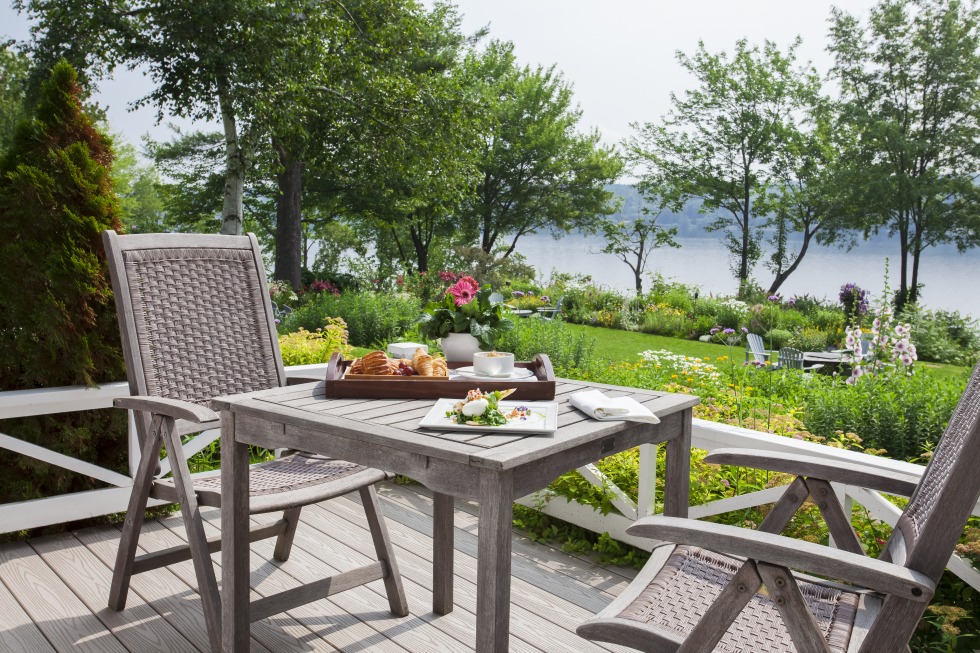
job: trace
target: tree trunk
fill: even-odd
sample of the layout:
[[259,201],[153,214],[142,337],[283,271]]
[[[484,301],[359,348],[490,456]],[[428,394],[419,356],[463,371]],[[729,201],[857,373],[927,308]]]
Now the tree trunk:
[[768,295],[776,294],[778,290],[790,275],[798,268],[808,249],[811,240],[813,236],[813,232],[807,231],[804,234],[804,239],[800,249],[792,264],[787,268],[779,272],[774,279],[768,291]]
[[900,278],[899,289],[894,302],[896,311],[900,311],[908,302],[909,295],[908,276],[909,240],[907,214],[900,217],[899,231],[900,243]]
[[234,107],[226,79],[218,78],[218,93],[226,147],[226,170],[222,214],[222,225],[220,233],[230,235],[241,235],[243,230],[243,197],[245,157],[240,144]]
[[295,290],[302,286],[301,275],[302,229],[301,214],[302,173],[304,163],[279,144],[275,144],[283,170],[277,175],[279,191],[277,198],[277,215],[274,277],[279,280],[288,281]]
[[410,229],[410,234],[415,249],[419,272],[428,272],[428,247],[420,232],[413,224]]

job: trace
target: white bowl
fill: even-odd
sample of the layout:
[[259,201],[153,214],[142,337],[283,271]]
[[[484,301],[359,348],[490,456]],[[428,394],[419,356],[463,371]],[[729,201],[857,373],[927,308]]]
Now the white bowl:
[[502,377],[511,375],[514,368],[514,356],[512,353],[500,352],[481,352],[474,353],[473,362],[474,373],[481,376]]

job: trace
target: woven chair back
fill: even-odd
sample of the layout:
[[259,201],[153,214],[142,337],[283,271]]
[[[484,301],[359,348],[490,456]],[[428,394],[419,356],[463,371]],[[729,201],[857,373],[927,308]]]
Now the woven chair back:
[[895,528],[882,557],[916,570],[938,580],[972,511],[980,497],[980,475],[976,471],[980,466],[980,365],[978,363],[918,486]]
[[285,381],[258,244],[253,237],[182,235],[112,236],[105,237],[119,313],[131,392],[207,404],[213,397],[278,387]]

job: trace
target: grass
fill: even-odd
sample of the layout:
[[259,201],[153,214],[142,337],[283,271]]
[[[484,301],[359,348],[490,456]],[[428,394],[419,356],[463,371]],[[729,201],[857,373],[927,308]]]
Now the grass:
[[[639,351],[664,349],[678,354],[695,357],[717,357],[729,355],[729,347],[724,345],[621,330],[566,323],[566,327],[576,335],[583,334],[596,340],[595,355],[601,358],[617,361],[637,361]],[[971,369],[966,367],[928,362],[920,362],[916,365],[938,378],[954,378],[964,380],[968,379]],[[744,345],[733,347],[731,354],[737,361],[744,360]]]

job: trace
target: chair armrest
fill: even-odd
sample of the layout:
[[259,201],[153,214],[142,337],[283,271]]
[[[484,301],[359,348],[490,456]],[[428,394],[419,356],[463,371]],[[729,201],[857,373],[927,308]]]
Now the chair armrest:
[[113,403],[115,407],[138,411],[154,413],[177,419],[182,419],[197,423],[216,421],[220,419],[217,413],[206,407],[180,400],[151,396],[135,396],[115,399]]
[[720,553],[748,558],[841,580],[884,593],[915,601],[929,602],[935,590],[935,584],[924,574],[901,566],[841,550],[769,533],[726,525],[673,517],[653,516],[640,519],[626,530],[631,535],[697,546]]
[[863,465],[839,461],[831,461],[811,456],[751,449],[729,448],[716,449],[705,457],[704,462],[755,468],[815,478],[831,482],[843,483],[900,496],[911,496],[917,486],[920,479],[913,476],[896,472],[890,472]]

